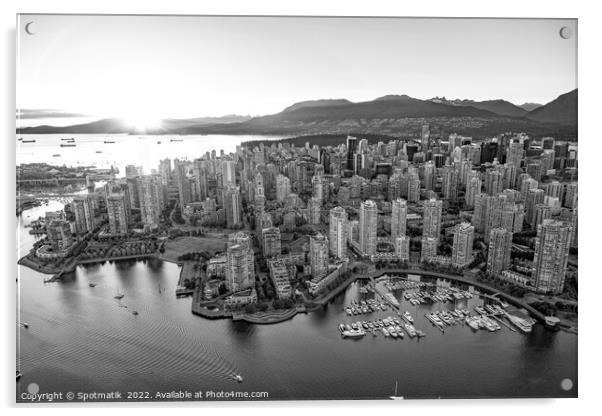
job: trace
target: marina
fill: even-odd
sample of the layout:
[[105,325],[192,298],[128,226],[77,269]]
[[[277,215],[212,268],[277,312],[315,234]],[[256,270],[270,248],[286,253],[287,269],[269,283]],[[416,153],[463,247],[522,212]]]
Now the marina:
[[394,311],[395,315],[373,318],[369,320],[338,324],[342,338],[358,339],[370,334],[377,338],[381,334],[384,338],[403,339],[406,334],[411,339],[423,337],[427,333],[415,327],[415,316],[407,309],[425,309],[423,315],[426,321],[443,334],[454,327],[466,327],[475,332],[482,331],[492,333],[498,332],[505,328],[511,332],[529,333],[536,321],[524,312],[507,312],[509,305],[499,301],[494,297],[482,294],[472,288],[466,290],[456,287],[443,287],[436,282],[417,282],[405,278],[385,276],[358,287],[359,298],[352,301],[342,309],[348,317],[369,314],[379,315],[386,311]]

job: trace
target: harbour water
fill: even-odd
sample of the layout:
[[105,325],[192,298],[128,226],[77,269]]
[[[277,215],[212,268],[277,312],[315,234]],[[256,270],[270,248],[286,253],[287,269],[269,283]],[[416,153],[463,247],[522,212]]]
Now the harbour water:
[[[44,135],[18,135],[24,141],[17,141],[16,163],[45,163],[63,166],[87,166],[94,165],[99,168],[107,169],[113,166],[119,168],[120,176],[125,176],[125,165],[142,166],[145,174],[150,174],[152,169],[157,169],[160,160],[167,158],[172,160],[176,158],[192,160],[202,156],[207,152],[215,150],[218,156],[223,149],[226,154],[236,151],[236,146],[243,142],[258,139],[276,139],[283,136],[273,137],[246,135],[188,135],[184,136],[172,135],[133,135],[81,134],[77,135],[63,134],[48,134]],[[60,147],[67,142],[60,139],[75,138],[75,147]]]
[[[17,327],[17,367],[24,375],[17,383],[17,400],[32,382],[39,386],[39,392],[95,391],[100,392],[116,391],[169,392],[175,390],[268,392],[270,399],[384,399],[393,394],[396,382],[398,395],[408,398],[521,397],[575,397],[577,393],[577,335],[548,331],[538,324],[529,335],[503,328],[497,332],[475,331],[460,323],[440,332],[423,316],[431,310],[454,307],[453,303],[412,305],[396,291],[402,310],[410,311],[415,320],[415,326],[428,334],[425,338],[400,340],[369,336],[355,340],[340,338],[338,324],[380,318],[393,314],[391,310],[360,316],[347,316],[342,308],[353,301],[372,297],[372,293],[360,293],[361,283],[355,283],[320,311],[298,315],[284,323],[262,326],[224,320],[207,320],[190,314],[190,298],[176,298],[174,294],[179,272],[177,264],[148,260],[81,266],[62,282],[44,284],[45,275],[18,265],[19,322],[28,322],[29,328]],[[60,202],[52,202],[24,211],[17,219],[18,254],[26,253],[35,238],[23,227],[46,211],[61,209]],[[472,310],[484,300],[475,298],[458,301],[456,306]],[[197,143],[195,154],[179,154],[190,158],[216,147],[213,143],[206,148]],[[565,378],[573,381],[572,389],[566,391],[560,385]],[[236,383],[232,374],[242,374],[244,383]],[[118,293],[124,293],[123,300],[113,298]],[[41,153],[36,161],[48,161]],[[161,158],[175,155],[164,153]]]

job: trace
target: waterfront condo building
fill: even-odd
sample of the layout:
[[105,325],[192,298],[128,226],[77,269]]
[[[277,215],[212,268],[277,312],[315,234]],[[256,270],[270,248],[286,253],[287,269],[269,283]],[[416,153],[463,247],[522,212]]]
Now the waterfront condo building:
[[464,221],[463,223],[456,225],[454,235],[452,251],[452,265],[459,267],[464,267],[472,261],[472,252],[474,236],[474,226]]
[[76,233],[81,234],[91,231],[94,227],[94,216],[93,203],[91,198],[89,195],[75,196],[72,203],[72,209],[74,213],[75,217],[75,225]]
[[378,213],[376,203],[371,200],[367,200],[361,203],[359,215],[359,244],[361,253],[365,256],[370,256],[376,253],[377,235],[377,217]]
[[511,259],[512,237],[512,233],[506,229],[500,228],[495,228],[490,231],[488,255],[487,260],[487,272],[494,274],[498,274],[509,268]]
[[330,254],[335,257],[341,259],[346,257],[347,253],[347,214],[344,208],[340,207],[335,207],[330,210],[329,223],[329,244]]
[[532,282],[536,292],[545,293],[559,294],[563,292],[569,252],[572,235],[572,228],[570,224],[562,221],[548,219],[544,219],[541,225],[538,226],[533,265],[533,269]]
[[320,233],[310,237],[310,248],[309,252],[311,273],[314,278],[319,278],[325,276],[328,271],[328,239]]
[[228,247],[227,251],[226,272],[226,285],[229,290],[233,292],[241,291],[254,286],[254,270],[250,270],[249,257],[249,249],[243,244],[235,244]]
[[71,229],[69,222],[65,220],[61,219],[53,219],[48,223],[46,227],[46,231],[49,243],[54,249],[59,250],[64,250],[68,248],[73,244],[74,240],[72,236]]

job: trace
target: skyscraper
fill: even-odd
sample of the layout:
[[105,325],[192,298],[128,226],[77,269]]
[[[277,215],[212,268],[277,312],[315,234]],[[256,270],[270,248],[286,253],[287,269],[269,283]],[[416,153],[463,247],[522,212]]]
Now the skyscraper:
[[545,204],[536,204],[534,208],[534,212],[533,217],[534,218],[532,226],[533,229],[537,230],[539,226],[543,223],[544,220],[551,218],[552,214],[552,208]]
[[324,198],[323,189],[323,177],[320,175],[314,175],[312,178],[312,197],[321,202],[322,202]]
[[485,185],[486,193],[491,196],[494,196],[498,194],[503,191],[503,176],[501,172],[496,170],[487,170],[485,177]]
[[514,141],[509,144],[506,155],[506,163],[511,164],[519,168],[521,165],[524,153],[524,147],[522,142]]
[[474,234],[474,226],[464,221],[463,223],[456,225],[454,235],[452,253],[452,264],[459,267],[464,267],[472,261],[472,253]]
[[429,261],[437,255],[437,248],[438,242],[437,238],[431,237],[427,237],[423,236],[421,240],[421,261]]
[[425,163],[424,168],[424,188],[427,190],[434,190],[435,180],[435,166],[433,162],[429,161]]
[[235,244],[227,247],[226,274],[226,285],[229,290],[233,292],[241,291],[254,286],[254,273],[249,269],[248,250],[243,244]]
[[320,224],[321,220],[321,214],[322,204],[320,200],[316,197],[312,197],[308,202],[307,208],[308,212],[308,223],[314,225]]
[[89,195],[83,195],[74,197],[72,205],[72,209],[75,215],[75,224],[76,232],[79,234],[85,233],[91,231],[94,227],[93,203]]
[[407,180],[407,198],[409,202],[418,202],[420,199],[420,180],[417,172],[413,171],[409,173]]
[[423,222],[423,237],[430,237],[434,238],[439,239],[440,230],[441,226],[442,206],[442,201],[431,198],[429,201],[425,201],[424,205]]
[[467,208],[474,208],[476,198],[481,194],[482,180],[476,176],[472,176],[468,181],[466,187],[465,200],[465,204]]
[[127,234],[128,230],[125,195],[123,194],[109,194],[107,198],[107,210],[109,221],[109,230],[110,234],[118,235],[123,234]]
[[454,166],[447,165],[443,167],[443,173],[442,190],[443,198],[454,202],[457,198],[458,188],[458,172]]
[[285,202],[286,198],[291,192],[290,179],[282,174],[278,174],[276,178],[276,197],[278,202]]
[[376,253],[377,231],[377,215],[378,215],[376,203],[371,200],[367,200],[361,203],[359,215],[359,240],[360,250],[364,256],[369,256]]
[[192,201],[191,195],[190,182],[186,174],[187,172],[186,166],[181,162],[176,161],[175,168],[175,178],[177,183],[180,209],[184,209],[184,206]]
[[159,219],[163,206],[163,196],[162,185],[158,179],[154,177],[142,177],[139,181],[139,196],[141,219],[144,226],[151,229],[157,227],[159,223]]
[[405,236],[399,236],[394,240],[395,252],[396,256],[402,261],[409,261],[409,255],[410,237],[403,235]]
[[538,181],[537,181],[529,176],[525,176],[520,185],[520,187],[521,201],[525,202],[527,200],[527,196],[530,190],[533,189],[537,189],[538,185]]
[[277,256],[281,254],[281,237],[279,228],[275,227],[268,228],[264,228],[262,232],[263,242],[263,253],[265,257],[272,257]]
[[167,158],[162,160],[161,159],[159,166],[159,174],[164,185],[167,185],[171,179],[171,170],[172,172],[171,164],[171,160]]
[[221,165],[222,171],[222,186],[225,187],[228,185],[236,185],[236,162],[232,160],[224,160]]
[[406,201],[400,198],[398,198],[392,202],[391,230],[391,238],[394,243],[398,237],[406,235],[406,230],[407,210]]
[[[226,216],[226,223],[228,228],[238,228],[242,225],[243,221],[242,216],[242,207],[240,197],[240,188],[229,184],[223,191],[223,205],[225,210]],[[257,218],[257,212],[256,214],[256,220]]]
[[347,139],[347,161],[346,165],[348,170],[353,170],[354,168],[354,154],[356,153],[357,147],[357,138],[356,138],[352,136],[348,136]]
[[497,274],[507,269],[510,265],[512,241],[512,233],[502,228],[495,228],[490,231],[488,256],[487,259],[487,271],[493,274]]
[[346,257],[347,251],[347,214],[344,208],[340,207],[335,207],[330,210],[329,223],[329,247],[331,255],[340,259]]
[[64,250],[68,248],[73,244],[74,240],[72,236],[70,225],[68,221],[61,219],[52,219],[46,226],[46,231],[48,239],[50,243],[55,249]]
[[328,239],[320,233],[310,237],[310,253],[309,251],[310,261],[311,273],[314,278],[319,278],[325,276],[328,271]]
[[541,225],[537,228],[537,235],[535,247],[535,252],[533,264],[534,269],[532,277],[532,281],[536,292],[558,294],[563,293],[569,251],[572,234],[572,228],[570,224],[560,221],[549,219],[545,219]]
[[530,189],[527,193],[525,202],[526,212],[526,219],[533,229],[536,229],[533,225],[535,221],[535,205],[544,203],[545,193],[543,189]]

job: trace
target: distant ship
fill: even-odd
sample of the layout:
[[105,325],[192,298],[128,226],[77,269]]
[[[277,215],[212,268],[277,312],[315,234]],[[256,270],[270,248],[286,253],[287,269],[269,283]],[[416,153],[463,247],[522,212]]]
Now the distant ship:
[[59,157],[62,155],[58,154],[53,154],[52,157]]
[[161,141],[157,141],[157,144],[161,144]]
[[23,143],[35,143],[36,141],[35,139],[27,140],[23,139],[22,142]]
[[106,144],[110,144],[115,143],[115,141],[111,141],[105,140],[104,143]]
[[235,380],[239,383],[242,383],[243,381],[243,380],[242,376],[238,374],[234,374],[233,376],[234,380]]
[[113,297],[116,299],[122,299],[124,296],[124,294],[119,294]]
[[76,144],[70,144],[72,143],[66,144],[62,143],[61,142],[60,147],[76,147]]
[[103,152],[99,150],[98,150],[94,153],[100,154],[101,153]]
[[93,287],[92,288],[96,286],[96,284],[94,283],[89,283],[89,287]]
[[21,372],[17,370],[16,373],[16,378],[17,382],[22,376],[22,373]]
[[184,140],[182,139],[170,139],[170,142],[181,142]]

